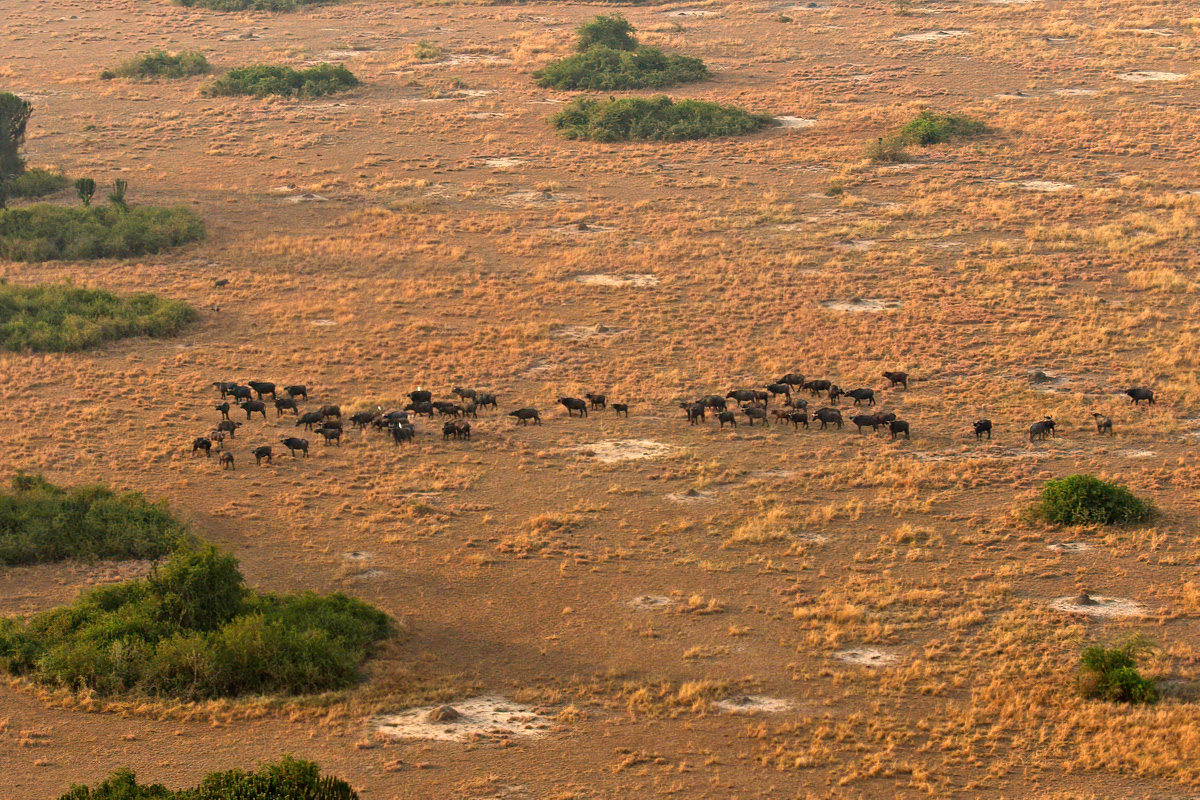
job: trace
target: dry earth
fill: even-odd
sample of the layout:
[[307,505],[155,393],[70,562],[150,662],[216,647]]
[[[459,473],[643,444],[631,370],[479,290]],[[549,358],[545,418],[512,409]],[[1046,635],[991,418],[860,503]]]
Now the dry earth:
[[[716,77],[671,94],[721,99],[792,122],[748,137],[697,143],[602,145],[556,139],[544,119],[569,96],[535,88],[529,73],[569,49],[572,27],[611,7],[548,3],[426,6],[358,1],[287,15],[210,13],[152,0],[0,0],[0,86],[35,101],[28,160],[100,181],[127,178],[133,202],[191,203],[210,225],[205,243],[138,263],[0,265],[10,282],[64,280],[116,290],[148,289],[204,308],[202,323],[175,341],[128,341],[80,356],[0,355],[9,433],[0,440],[2,470],[40,470],[59,483],[100,480],[165,498],[205,536],[236,551],[252,584],[269,589],[343,590],[378,604],[403,621],[408,634],[374,661],[363,687],[334,697],[181,707],[48,696],[17,684],[0,690],[0,771],[10,800],[44,800],[128,764],[144,779],[182,786],[207,772],[290,754],[312,758],[374,798],[1193,797],[1200,782],[1200,709],[1189,700],[1200,654],[1197,524],[1200,320],[1195,259],[1200,157],[1195,7],[1181,2],[710,3],[622,8],[648,43],[704,57]],[[389,405],[413,388],[470,385],[499,392],[502,410],[535,404],[546,424],[519,428],[503,414],[485,413],[471,442],[443,442],[426,423],[414,448],[355,433],[342,445],[255,469],[248,447],[277,440],[291,423],[253,421],[238,436],[236,474],[184,451],[216,419],[209,382],[233,378],[308,383],[314,404]],[[874,388],[914,428],[911,442],[843,431],[686,425],[678,400],[762,382],[790,370]],[[220,69],[255,62],[345,61],[365,83],[346,96],[303,102],[202,97],[202,79],[152,84],[99,81],[100,69],[151,47],[202,49]],[[1079,470],[1121,479],[1163,509],[1153,527],[1112,532],[1051,530],[1019,516],[1044,480]],[[1070,685],[1081,647],[1139,631],[1161,646],[1147,671],[1174,689],[1159,707],[1136,710],[1080,700]],[[923,148],[908,165],[865,163],[864,146],[925,107],[974,114],[999,132],[966,145]],[[0,573],[4,613],[43,610],[140,567],[57,565]],[[467,699],[474,719],[530,714],[538,731],[391,739],[384,718]],[[634,404],[630,415],[568,419],[553,398],[591,390]],[[1138,603],[1136,615],[1086,616],[1054,601],[1084,592]],[[1059,438],[1030,445],[1023,428],[1047,412],[1061,422]],[[1134,409],[1118,393],[1134,383],[1156,387],[1160,403]],[[976,443],[969,422],[984,415],[997,422],[994,440]],[[884,391],[883,369],[910,371],[909,391]],[[1091,411],[1112,414],[1116,438],[1096,437]],[[412,59],[420,40],[445,48],[441,63]]]

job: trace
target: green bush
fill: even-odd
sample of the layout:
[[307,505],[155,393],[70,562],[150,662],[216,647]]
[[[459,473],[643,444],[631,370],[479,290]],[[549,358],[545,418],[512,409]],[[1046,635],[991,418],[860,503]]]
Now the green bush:
[[151,503],[138,493],[118,494],[101,485],[80,486],[64,489],[49,483],[39,476],[19,474],[13,478],[11,492],[0,492],[0,564],[9,565],[52,562],[67,559],[156,559],[170,552],[189,537],[183,525],[173,518],[165,504]]
[[101,290],[84,289],[61,285],[14,286],[0,279],[0,348],[15,352],[73,352],[96,347],[106,342],[134,336],[165,337],[175,335],[198,316],[195,309],[183,302],[164,300],[147,293],[120,296]]
[[758,130],[772,121],[769,116],[750,113],[737,108],[705,101],[691,100],[673,101],[664,95],[650,98],[629,98],[601,101],[584,98],[577,99],[551,118],[551,123],[569,139],[588,139],[601,142],[625,141],[630,139],[669,141],[738,135]]
[[1048,481],[1043,488],[1039,504],[1035,508],[1035,513],[1046,521],[1057,524],[1076,525],[1126,523],[1145,521],[1154,515],[1154,509],[1152,504],[1137,497],[1123,486],[1101,480],[1091,475],[1073,475],[1062,479]]
[[597,15],[592,20],[578,27],[575,48],[578,53],[583,53],[593,47],[601,46],[617,50],[635,50],[638,45],[632,25],[621,15]]
[[94,589],[72,604],[32,616],[27,620],[5,620],[0,629],[0,661],[10,672],[50,686],[93,691],[103,695],[167,696],[186,701],[251,694],[306,694],[345,688],[358,680],[358,669],[376,643],[393,633],[389,616],[372,606],[339,593],[327,596],[262,594],[246,589],[234,558],[210,546],[182,548],[150,578]]
[[422,40],[417,43],[413,48],[412,54],[415,59],[422,61],[438,61],[443,59],[446,54],[446,49],[426,41]]
[[72,181],[63,174],[52,172],[42,169],[30,169],[19,175],[2,182],[9,198],[34,199],[57,193],[72,185]]
[[148,80],[160,78],[175,79],[205,74],[212,70],[204,54],[193,52],[172,53],[156,49],[127,60],[116,67],[104,70],[100,77],[107,80],[119,77],[143,80]]
[[896,134],[900,141],[905,144],[924,145],[944,143],[954,139],[973,138],[991,132],[985,124],[964,115],[940,113],[924,110],[903,126]]
[[359,85],[359,81],[344,65],[324,63],[300,70],[280,65],[258,65],[233,69],[206,87],[205,93],[215,96],[252,95],[256,96],[315,97],[347,90]]
[[1078,677],[1078,685],[1085,697],[1123,703],[1146,704],[1155,702],[1159,697],[1154,682],[1141,676],[1137,669],[1137,658],[1149,645],[1144,640],[1136,638],[1119,647],[1109,648],[1094,646],[1085,649],[1081,657],[1082,664]]
[[902,163],[909,160],[909,156],[902,141],[895,137],[881,137],[867,145],[866,156],[875,163]]
[[632,27],[622,16],[598,16],[578,29],[577,54],[554,62],[532,74],[539,86],[564,90],[578,89],[604,91],[643,88],[660,88],[681,83],[699,81],[708,77],[708,70],[700,59],[676,55],[667,55],[654,48],[639,46]]
[[142,206],[129,208],[115,206],[78,208],[44,204],[0,210],[0,258],[18,261],[76,260],[104,258],[126,258],[156,253],[203,238],[204,224],[196,214],[184,207],[159,208]]
[[220,773],[210,773],[196,788],[172,791],[161,785],[137,785],[135,773],[127,769],[117,771],[95,788],[75,786],[59,800],[258,800],[357,800],[357,795],[346,782],[332,777],[322,777],[316,764],[284,756],[278,763],[261,766],[255,773],[236,770]]
[[328,4],[337,0],[175,0],[181,5],[187,7],[202,7],[210,10],[226,12],[241,11],[262,11],[281,12],[292,11],[308,6]]
[[708,70],[700,59],[673,54],[667,55],[654,48],[640,47],[635,50],[619,50],[598,44],[585,52],[553,62],[532,75],[539,86],[564,90],[584,90],[607,91],[643,88],[661,88],[678,84],[703,80],[708,77]]

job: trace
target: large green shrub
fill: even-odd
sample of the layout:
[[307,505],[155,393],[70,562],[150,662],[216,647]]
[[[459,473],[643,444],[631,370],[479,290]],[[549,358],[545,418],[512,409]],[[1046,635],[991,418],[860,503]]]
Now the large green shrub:
[[1121,646],[1110,648],[1095,646],[1085,649],[1081,657],[1081,667],[1078,677],[1078,686],[1085,697],[1113,702],[1136,703],[1154,703],[1158,698],[1158,692],[1153,682],[1143,677],[1137,669],[1137,657],[1149,646],[1144,640],[1135,638]]
[[156,49],[128,60],[113,68],[104,70],[100,77],[107,80],[119,77],[144,80],[148,80],[160,78],[175,79],[204,74],[211,71],[211,67],[203,53],[189,52],[172,53]]
[[175,335],[199,316],[194,308],[180,301],[165,300],[147,293],[120,296],[101,290],[82,289],[64,285],[15,286],[0,279],[0,348],[17,352],[70,352],[92,348],[107,342],[134,336],[165,337]]
[[11,492],[0,492],[0,564],[8,565],[50,562],[69,559],[156,559],[166,554],[187,538],[184,526],[175,519],[164,504],[150,502],[138,493],[118,494],[100,485],[60,488],[37,476],[19,474],[13,479]]
[[0,259],[19,261],[82,260],[102,258],[127,258],[156,253],[202,238],[205,231],[203,222],[194,212],[182,206],[165,208],[144,206],[67,207],[47,204],[0,210]]
[[150,578],[94,589],[70,605],[37,614],[24,621],[6,619],[0,627],[0,661],[10,672],[49,686],[91,690],[103,695],[167,696],[187,700],[255,694],[305,694],[345,688],[358,680],[358,669],[375,643],[389,636],[393,629],[388,615],[367,604],[339,593],[322,597],[310,592],[291,595],[260,594],[245,587],[235,559],[208,546],[182,548]]
[[1034,508],[1037,515],[1051,523],[1071,525],[1105,524],[1139,522],[1149,519],[1154,513],[1153,505],[1135,496],[1124,486],[1101,480],[1095,476],[1078,474],[1058,480],[1048,481],[1043,488],[1039,504]]
[[315,97],[347,90],[359,85],[359,81],[344,65],[324,63],[300,70],[284,66],[263,64],[231,70],[206,87],[205,93],[216,96],[249,95],[257,96]]
[[648,98],[628,98],[603,101],[584,98],[577,99],[551,118],[551,123],[569,139],[587,139],[603,142],[623,141],[632,139],[667,141],[738,135],[758,130],[770,122],[770,116],[750,113],[737,108],[699,100],[674,101],[664,95]]
[[357,795],[346,782],[329,776],[322,777],[316,764],[285,756],[278,763],[261,766],[255,773],[236,770],[220,773],[211,773],[195,788],[172,791],[161,785],[138,785],[134,771],[126,769],[117,771],[95,788],[75,786],[59,800],[357,800]]
[[984,123],[964,115],[939,113],[928,110],[924,110],[898,130],[896,137],[905,144],[924,145],[943,143],[956,139],[976,137],[988,133],[989,129]]
[[643,88],[660,88],[681,83],[699,81],[708,77],[708,70],[700,59],[671,54],[667,55],[654,48],[640,46],[633,35],[634,29],[622,16],[598,16],[578,29],[577,54],[551,63],[532,75],[539,86],[564,90],[581,89],[603,91]]

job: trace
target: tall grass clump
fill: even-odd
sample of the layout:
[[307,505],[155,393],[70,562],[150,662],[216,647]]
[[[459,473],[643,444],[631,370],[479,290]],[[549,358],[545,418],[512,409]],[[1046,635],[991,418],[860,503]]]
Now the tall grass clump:
[[185,527],[173,517],[165,504],[149,502],[139,493],[116,493],[101,485],[78,486],[66,489],[53,485],[40,476],[19,474],[13,478],[11,492],[0,492],[0,564],[11,565],[52,562],[70,559],[156,559],[170,552],[188,537]]
[[1081,525],[1127,523],[1146,521],[1154,515],[1154,508],[1152,504],[1137,497],[1124,486],[1102,480],[1092,475],[1077,474],[1058,480],[1049,481],[1044,485],[1039,502],[1034,509],[1034,514],[1050,523],[1069,525]]
[[58,800],[357,800],[358,796],[346,782],[330,776],[321,776],[319,767],[313,763],[284,756],[278,763],[263,765],[255,772],[234,771],[209,773],[197,787],[175,791],[158,784],[138,785],[134,771],[127,769],[118,770],[94,788],[75,786]]
[[606,16],[600,15],[577,30],[576,55],[553,62],[532,75],[539,86],[564,90],[580,89],[604,91],[643,88],[660,88],[681,83],[699,81],[708,77],[708,70],[700,59],[665,53],[657,49],[639,45],[632,26],[620,15]]
[[1077,677],[1079,689],[1085,697],[1113,702],[1140,704],[1154,703],[1158,698],[1158,691],[1152,680],[1143,677],[1137,669],[1137,659],[1150,645],[1144,639],[1136,637],[1118,647],[1093,646],[1084,650],[1081,656],[1081,667]]
[[67,285],[15,286],[0,279],[0,348],[15,352],[74,352],[96,347],[108,342],[135,336],[166,337],[176,335],[199,315],[194,308],[180,301],[165,300],[147,292],[121,296],[106,291],[78,288]]
[[344,65],[324,63],[300,70],[285,66],[263,64],[233,69],[210,84],[205,89],[205,93],[212,96],[228,96],[247,95],[263,97],[268,96],[299,97],[311,98],[348,90],[359,85],[359,81]]
[[83,260],[102,258],[127,258],[156,253],[201,239],[205,231],[203,222],[195,213],[184,207],[160,207],[113,205],[98,207],[69,207],[46,204],[0,210],[0,258],[16,261]]
[[91,590],[71,604],[22,619],[6,619],[0,625],[0,663],[11,673],[47,686],[90,691],[106,696],[122,695],[168,697],[189,701],[254,694],[300,695],[346,688],[358,681],[358,669],[376,643],[390,636],[394,627],[385,612],[340,593],[324,596],[311,593],[281,595],[255,592],[245,586],[235,558],[208,545],[182,548],[150,577]]
[[128,60],[115,67],[103,71],[99,77],[108,80],[120,77],[139,80],[168,79],[175,79],[205,74],[212,70],[207,58],[201,53],[189,52],[172,53],[156,49]]
[[738,135],[756,131],[771,122],[770,116],[750,113],[738,108],[699,100],[674,101],[664,95],[649,98],[630,98],[602,100],[579,98],[551,118],[551,122],[567,139],[585,139],[601,142],[636,140],[674,141]]

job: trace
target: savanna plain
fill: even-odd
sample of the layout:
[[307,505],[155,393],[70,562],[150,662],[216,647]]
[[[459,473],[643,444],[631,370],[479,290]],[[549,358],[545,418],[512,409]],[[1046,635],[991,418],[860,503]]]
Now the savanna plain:
[[[124,339],[75,353],[3,352],[1,472],[39,473],[60,486],[99,483],[164,501],[195,535],[236,556],[248,585],[263,592],[341,592],[385,610],[395,622],[350,687],[315,694],[186,699],[45,686],[15,673],[0,685],[0,797],[45,800],[129,766],[143,782],[192,787],[207,774],[297,756],[346,781],[362,798],[1191,797],[1200,791],[1200,598],[1196,444],[1200,435],[1200,285],[1196,266],[1200,176],[1196,7],[1173,2],[702,2],[696,5],[428,4],[363,0],[279,12],[210,10],[154,0],[0,0],[0,88],[32,103],[24,161],[107,186],[127,180],[129,204],[184,205],[205,221],[203,240],[130,260],[0,261],[9,285],[57,283],[185,301],[200,313],[174,337]],[[773,118],[756,132],[701,140],[600,142],[564,138],[547,120],[583,92],[539,87],[532,74],[571,53],[576,29],[598,14],[623,14],[643,44],[704,59],[707,79],[665,88],[591,94],[709,99]],[[440,421],[418,418],[412,443],[367,426],[326,444],[269,406],[224,442],[236,470],[191,449],[220,420],[213,381],[306,384],[299,411],[402,408],[418,388],[446,401],[456,386],[497,394],[499,409],[480,409],[469,440],[443,437]],[[785,423],[690,424],[680,402],[773,382],[787,372],[875,390],[877,405],[909,422],[912,436]],[[157,569],[150,561],[69,560],[0,570],[0,612],[26,617]],[[1044,484],[1080,472],[1123,484],[1158,510],[1143,524],[1060,526],[1030,515]],[[218,96],[205,88],[231,67],[344,63],[359,85],[321,97]],[[1154,704],[1113,702],[1079,691],[1080,652],[1137,638],[1147,643],[1138,666],[1160,695]],[[101,80],[102,70],[152,49],[205,53],[214,74],[159,81]],[[925,110],[975,119],[987,133],[881,154],[881,142]],[[603,392],[610,407],[571,417],[556,398]],[[312,438],[309,457],[288,456],[281,437]],[[507,411],[537,407],[542,425],[520,425]],[[1028,426],[1049,415],[1056,435],[1031,440]],[[1129,387],[1153,388],[1156,403],[1130,403]],[[273,444],[274,458],[257,466],[251,448]],[[907,371],[908,387],[890,386],[883,371]],[[1093,413],[1112,418],[1113,436],[1098,434]],[[79,206],[69,187],[46,202]],[[995,429],[980,440],[971,425],[985,417]]]

